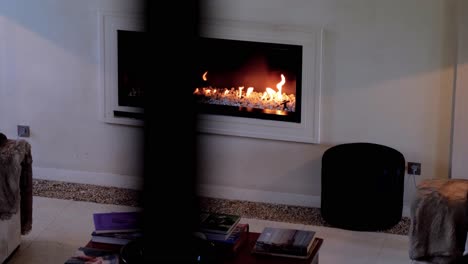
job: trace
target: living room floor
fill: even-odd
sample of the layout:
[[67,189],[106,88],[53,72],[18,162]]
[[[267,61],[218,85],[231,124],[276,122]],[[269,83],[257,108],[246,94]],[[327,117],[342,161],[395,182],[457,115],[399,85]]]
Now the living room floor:
[[[23,264],[34,263],[63,264],[75,251],[79,247],[84,245],[89,241],[93,227],[92,214],[98,212],[140,210],[138,207],[61,199],[33,196],[33,228],[29,234],[22,236],[22,241],[20,247],[5,264]],[[261,232],[264,227],[271,226],[313,230],[317,232],[317,236],[323,238],[324,242],[319,252],[319,263],[326,264],[387,264],[411,263],[408,254],[408,237],[404,235],[376,232],[361,232],[339,229],[330,227],[290,223],[250,218],[242,218],[242,222],[248,223],[252,232]]]

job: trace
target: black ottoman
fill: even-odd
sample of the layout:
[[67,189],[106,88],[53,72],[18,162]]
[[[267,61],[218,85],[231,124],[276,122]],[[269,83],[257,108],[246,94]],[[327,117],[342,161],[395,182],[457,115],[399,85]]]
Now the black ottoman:
[[398,151],[389,147],[372,143],[349,143],[335,146],[326,150],[322,157],[321,182],[321,215],[327,223],[333,226],[345,229],[360,231],[376,231],[391,228],[401,220],[402,214],[405,167],[405,157]]

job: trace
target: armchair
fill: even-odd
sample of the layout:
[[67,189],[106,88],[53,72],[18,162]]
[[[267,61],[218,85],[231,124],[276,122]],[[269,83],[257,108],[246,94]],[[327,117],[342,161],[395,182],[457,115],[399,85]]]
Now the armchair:
[[20,244],[21,236],[29,233],[32,228],[32,161],[30,144],[24,140],[10,140],[0,133],[0,224],[0,263],[3,263]]

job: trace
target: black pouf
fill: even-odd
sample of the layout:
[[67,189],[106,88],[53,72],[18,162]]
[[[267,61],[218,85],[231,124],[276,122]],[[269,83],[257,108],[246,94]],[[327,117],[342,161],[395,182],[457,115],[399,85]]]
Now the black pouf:
[[398,151],[389,147],[372,143],[349,143],[335,146],[326,150],[322,157],[321,184],[321,215],[327,223],[333,226],[345,229],[360,231],[376,231],[390,228],[397,224],[402,218],[405,163],[405,157]]

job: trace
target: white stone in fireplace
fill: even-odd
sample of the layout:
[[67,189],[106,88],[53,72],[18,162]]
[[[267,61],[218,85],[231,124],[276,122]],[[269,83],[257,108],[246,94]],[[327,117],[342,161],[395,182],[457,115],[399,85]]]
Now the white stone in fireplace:
[[198,128],[199,132],[228,135],[309,143],[319,143],[320,121],[320,108],[321,86],[323,29],[315,28],[270,24],[255,22],[216,20],[210,20],[201,22],[200,31],[202,37],[249,41],[299,45],[303,47],[302,67],[301,122],[299,123],[251,118],[209,114],[198,114]]

